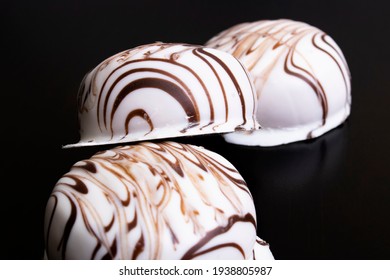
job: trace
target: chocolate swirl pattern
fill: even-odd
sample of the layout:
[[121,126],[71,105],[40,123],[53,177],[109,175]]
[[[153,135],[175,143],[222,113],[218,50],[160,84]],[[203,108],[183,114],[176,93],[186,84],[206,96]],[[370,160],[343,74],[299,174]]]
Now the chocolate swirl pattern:
[[226,159],[215,153],[199,147],[172,142],[156,143],[144,142],[137,145],[119,147],[98,153],[89,159],[78,162],[59,180],[50,197],[46,208],[45,225],[46,251],[49,259],[228,259],[273,258],[267,244],[256,237],[256,213],[251,195],[243,179],[237,171]]
[[81,85],[78,96],[78,107],[81,139],[79,143],[67,146],[78,146],[128,142],[153,139],[212,133],[231,132],[237,130],[251,130],[259,128],[254,116],[256,102],[254,85],[247,72],[237,59],[227,53],[212,49],[185,44],[156,43],[142,46],[122,52],[107,59],[86,75]]
[[256,117],[261,126],[260,130],[249,133],[241,132],[229,134],[224,138],[228,141],[239,144],[267,146],[277,145],[317,137],[342,123],[350,115],[351,99],[350,73],[345,59],[340,49],[331,37],[320,30],[305,23],[284,19],[282,20],[267,20],[240,24],[227,29],[207,42],[206,46],[225,51],[239,59],[250,72],[254,80],[257,93],[257,108]]

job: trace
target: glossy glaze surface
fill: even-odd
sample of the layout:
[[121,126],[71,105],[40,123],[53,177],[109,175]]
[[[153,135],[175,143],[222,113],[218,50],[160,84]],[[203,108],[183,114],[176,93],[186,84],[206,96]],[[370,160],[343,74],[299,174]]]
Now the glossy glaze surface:
[[222,51],[186,44],[156,43],[137,47],[117,54],[105,60],[84,77],[78,95],[78,112],[81,138],[80,142],[67,147],[129,142],[153,139],[226,132],[238,130],[251,130],[258,127],[254,115],[256,102],[253,84],[245,69],[233,56]]
[[100,152],[89,159],[78,162],[57,183],[48,201],[45,220],[45,232],[47,255],[49,259],[252,259],[273,258],[268,244],[259,239],[256,243],[256,214],[252,196],[243,179],[236,169],[223,157],[206,149],[174,142],[166,142],[158,144],[144,142],[137,145],[120,147]]
[[239,59],[250,72],[254,80],[257,93],[257,108],[256,117],[262,128],[255,132],[240,132],[227,135],[225,139],[229,142],[253,146],[273,146],[317,137],[341,124],[349,116],[351,107],[351,88],[349,68],[341,50],[332,38],[324,32],[306,23],[284,19],[279,20],[264,20],[236,25],[222,32],[208,41],[205,45],[230,53]]

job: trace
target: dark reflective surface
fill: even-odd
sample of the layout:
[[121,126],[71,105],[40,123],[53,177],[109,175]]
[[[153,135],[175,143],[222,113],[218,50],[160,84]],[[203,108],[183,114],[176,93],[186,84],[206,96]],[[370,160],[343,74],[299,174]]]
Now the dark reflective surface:
[[[235,146],[222,142],[219,137],[209,136],[196,140],[197,144],[218,152],[223,155],[233,163],[245,179],[254,197],[258,219],[258,235],[267,240],[271,245],[271,249],[277,259],[320,259],[357,258],[352,253],[343,251],[342,243],[348,241],[345,236],[339,235],[339,231],[345,229],[340,212],[343,208],[344,199],[348,199],[344,186],[346,160],[348,145],[348,122],[334,130],[315,140],[268,148]],[[176,139],[182,142],[194,143],[194,139]]]
[[77,161],[91,156],[96,152],[113,146],[105,146],[62,150],[62,145],[78,141],[76,94],[83,75],[104,59],[118,52],[138,45],[157,41],[202,44],[217,33],[237,23],[262,19],[288,18],[307,22],[327,32],[338,44],[343,51],[352,73],[352,114],[347,123],[315,140],[270,148],[251,148],[227,144],[219,135],[175,139],[181,142],[201,145],[223,155],[235,165],[247,182],[255,201],[258,217],[258,234],[270,243],[275,257],[279,259],[390,259],[390,147],[389,112],[390,102],[388,70],[389,61],[388,10],[384,1],[290,1],[284,0],[239,2],[234,5],[216,1],[165,1],[10,1],[3,3],[0,13],[2,40],[2,110],[1,146],[2,150],[1,187],[1,226],[0,235],[3,246],[0,252],[0,259],[40,259],[43,252],[43,216],[48,197],[57,180]]
[[254,164],[243,172],[251,189],[256,205],[261,205],[257,209],[259,220],[259,235],[269,240],[276,258],[281,259],[305,259],[338,258],[341,252],[334,242],[332,234],[337,232],[338,209],[341,205],[337,199],[343,192],[343,176],[345,172],[348,126],[343,126],[316,140],[308,143],[299,143],[268,149],[246,150],[247,161]]

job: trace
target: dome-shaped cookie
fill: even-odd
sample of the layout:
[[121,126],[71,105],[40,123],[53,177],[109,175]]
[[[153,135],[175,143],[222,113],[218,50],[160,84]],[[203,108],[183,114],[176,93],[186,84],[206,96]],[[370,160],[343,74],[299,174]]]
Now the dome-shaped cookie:
[[206,46],[225,51],[239,59],[252,75],[257,93],[257,108],[256,117],[261,127],[258,131],[230,133],[225,136],[226,141],[233,143],[247,145],[272,146],[317,137],[341,124],[350,115],[351,99],[350,73],[344,57],[340,49],[331,37],[317,28],[302,22],[284,20],[266,20],[236,25],[222,32],[207,42]]
[[45,223],[46,250],[48,259],[254,259],[274,259],[267,244],[256,237],[256,214],[252,196],[243,179],[236,169],[223,157],[204,148],[172,142],[156,143],[144,142],[136,145],[119,147],[100,152],[89,159],[78,162],[57,183],[49,199],[46,210]]
[[141,141],[153,139],[215,133],[230,132],[237,130],[251,130],[259,127],[254,118],[255,106],[255,91],[248,73],[236,58],[224,52],[199,46],[184,44],[156,43],[137,47],[117,54],[107,59],[86,75],[81,85],[78,97],[78,109],[80,128],[80,142],[66,146],[70,147]]

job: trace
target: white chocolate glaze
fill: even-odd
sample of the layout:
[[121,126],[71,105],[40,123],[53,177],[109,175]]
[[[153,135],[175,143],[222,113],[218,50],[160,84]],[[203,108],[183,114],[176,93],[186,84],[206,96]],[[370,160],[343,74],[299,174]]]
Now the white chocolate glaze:
[[183,44],[156,43],[137,47],[117,54],[105,60],[84,77],[78,96],[78,104],[80,131],[80,143],[64,146],[69,147],[118,143],[203,134],[229,132],[240,130],[253,130],[259,127],[254,116],[256,102],[254,85],[246,70],[236,58],[224,52],[193,45]]
[[269,260],[274,259],[273,255],[269,249],[269,244],[263,240],[261,238],[257,237],[253,252],[253,259],[256,260]]
[[273,146],[317,137],[343,123],[350,114],[351,102],[351,94],[350,73],[345,59],[340,49],[332,38],[319,29],[302,22],[282,19],[283,20],[266,20],[249,23],[238,24],[222,32],[207,42],[206,46],[225,51],[239,59],[252,75],[257,93],[257,108],[256,117],[262,129],[250,132],[238,132],[225,134],[225,139],[229,142],[239,144],[255,146]]
[[244,180],[235,168],[223,157],[204,148],[172,142],[156,143],[144,142],[136,145],[119,147],[98,153],[89,159],[78,162],[57,183],[48,201],[45,219],[45,234],[47,259],[248,259],[258,258],[274,259],[268,245],[256,237],[256,214],[253,200]]

